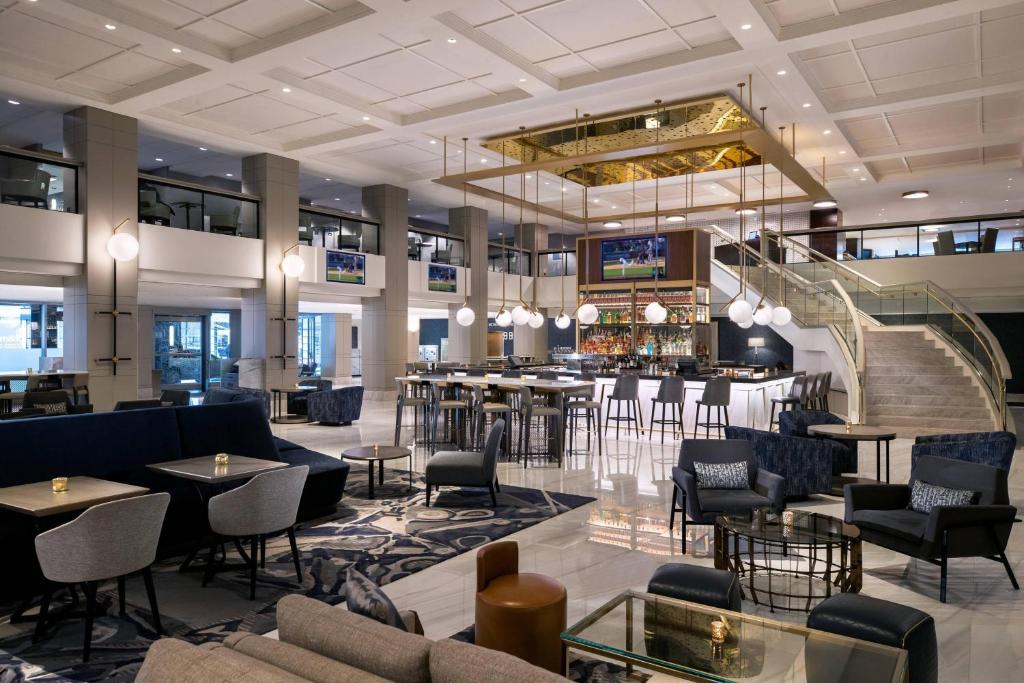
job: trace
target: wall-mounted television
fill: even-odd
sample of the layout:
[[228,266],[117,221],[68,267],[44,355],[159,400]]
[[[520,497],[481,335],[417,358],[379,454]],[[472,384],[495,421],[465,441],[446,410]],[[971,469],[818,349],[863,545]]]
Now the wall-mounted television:
[[454,266],[435,264],[431,263],[428,267],[428,291],[451,293],[457,292],[457,270]]
[[365,255],[347,252],[328,250],[326,254],[326,281],[361,285],[365,284]]
[[601,240],[602,280],[629,280],[652,279],[657,271],[659,277],[664,277],[666,273],[667,249],[667,238],[664,236],[652,237],[627,237]]

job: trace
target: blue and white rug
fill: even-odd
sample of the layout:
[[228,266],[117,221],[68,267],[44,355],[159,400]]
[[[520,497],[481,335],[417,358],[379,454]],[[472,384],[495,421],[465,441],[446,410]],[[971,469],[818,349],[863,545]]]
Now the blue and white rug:
[[[382,586],[591,502],[593,498],[503,485],[496,508],[491,507],[489,494],[483,489],[447,489],[434,496],[430,509],[424,506],[424,483],[418,477],[412,490],[406,473],[387,470],[385,484],[376,488],[377,500],[365,500],[365,471],[353,471],[342,505],[333,517],[300,527],[296,534],[304,580],[299,586],[287,542],[268,545],[266,567],[258,572],[257,599],[247,613],[229,614],[206,623],[190,624],[161,614],[165,633],[195,643],[216,642],[239,630],[264,633],[276,628],[275,605],[283,595],[298,592],[334,605],[344,601],[344,576],[351,565]],[[127,617],[106,616],[95,619],[91,662],[81,663],[83,624],[81,619],[64,620],[49,629],[44,642],[31,643],[33,624],[4,625],[5,637],[0,637],[0,683],[27,681],[132,681],[155,635],[151,628],[148,607],[129,604]],[[213,581],[247,599],[249,581],[247,571],[220,572]],[[176,571],[180,557],[155,566],[156,591],[160,595],[160,573]],[[101,602],[117,604],[112,585],[100,595]],[[194,600],[202,602],[201,574],[195,574]]]

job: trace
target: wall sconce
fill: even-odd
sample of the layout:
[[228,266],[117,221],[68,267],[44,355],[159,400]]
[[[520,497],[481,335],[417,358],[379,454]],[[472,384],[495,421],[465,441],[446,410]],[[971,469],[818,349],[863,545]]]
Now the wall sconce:
[[133,235],[129,233],[119,233],[118,230],[130,220],[126,218],[113,228],[113,233],[108,240],[106,247],[109,255],[117,261],[128,261],[136,258],[139,252],[139,243],[137,238]]
[[295,278],[299,277],[304,271],[305,265],[304,261],[298,253],[288,253],[300,246],[296,243],[284,251],[284,256],[282,261],[280,267],[285,276]]

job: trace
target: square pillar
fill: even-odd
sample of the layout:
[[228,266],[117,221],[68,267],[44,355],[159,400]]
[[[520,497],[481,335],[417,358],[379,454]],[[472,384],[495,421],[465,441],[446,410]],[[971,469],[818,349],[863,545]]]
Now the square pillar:
[[347,378],[352,376],[352,314],[323,314],[321,324],[321,376],[326,378],[337,377]]
[[487,357],[487,315],[488,293],[487,248],[487,210],[470,206],[449,209],[449,230],[451,235],[464,237],[465,241],[467,285],[468,293],[467,303],[476,315],[473,324],[465,328],[457,323],[455,316],[462,304],[449,304],[449,334],[448,357],[451,361],[469,364],[483,364]]
[[377,297],[363,298],[362,331],[366,343],[362,344],[362,382],[368,400],[394,400],[395,377],[404,374],[408,353],[408,258],[407,243],[408,221],[408,192],[405,188],[389,185],[376,185],[362,188],[363,215],[380,222],[381,252],[385,262],[387,285]]
[[[264,242],[264,279],[261,287],[242,291],[240,385],[264,389],[293,386],[298,378],[297,351],[297,330],[299,279],[285,276],[280,266],[287,250],[297,243],[298,223],[298,188],[299,166],[296,160],[268,154],[259,154],[242,159],[242,191],[260,196],[259,233]],[[314,264],[306,264],[307,270]]]
[[85,261],[81,275],[64,278],[64,369],[89,371],[90,398],[97,411],[111,409],[118,400],[137,400],[139,393],[138,318],[138,259],[116,262],[105,249],[115,227],[125,221],[118,231],[138,237],[138,128],[136,119],[86,106],[68,112],[63,119],[65,155],[85,163],[79,175],[78,202],[85,226]]

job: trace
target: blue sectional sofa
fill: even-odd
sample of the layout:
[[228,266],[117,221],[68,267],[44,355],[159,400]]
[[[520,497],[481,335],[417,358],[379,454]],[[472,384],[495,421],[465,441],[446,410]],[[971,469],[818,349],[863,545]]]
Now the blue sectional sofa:
[[994,432],[956,433],[938,435],[918,436],[912,448],[912,469],[920,457],[932,456],[982,464],[1009,471],[1017,442],[1015,434],[1007,431]]
[[752,443],[755,458],[760,468],[781,476],[785,479],[785,496],[787,500],[801,499],[816,493],[830,493],[832,489],[833,457],[833,448],[826,439],[822,439],[787,436],[776,433],[729,425],[725,430],[726,439],[743,439]]
[[[307,519],[331,512],[341,498],[350,466],[336,458],[273,437],[260,401],[250,400],[211,405],[172,407],[4,421],[0,423],[0,487],[44,481],[54,477],[84,475],[137,485],[171,493],[171,501],[161,537],[160,554],[166,556],[188,550],[207,527],[206,512],[196,487],[187,480],[156,473],[146,468],[148,464],[224,452],[311,466],[300,504],[300,518]],[[22,514],[0,510],[0,546],[5,549],[4,573],[11,578],[0,586],[0,601],[12,590],[29,591],[39,579],[33,544],[35,532],[32,520]]]

